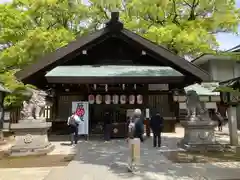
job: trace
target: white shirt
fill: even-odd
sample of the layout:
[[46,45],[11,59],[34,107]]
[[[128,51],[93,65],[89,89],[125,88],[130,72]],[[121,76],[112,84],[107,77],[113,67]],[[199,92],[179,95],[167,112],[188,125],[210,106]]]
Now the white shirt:
[[75,114],[76,115],[70,115],[72,116],[68,117],[67,125],[71,124],[70,123],[70,119],[73,118],[74,118],[74,120],[78,123],[80,123],[79,117]]

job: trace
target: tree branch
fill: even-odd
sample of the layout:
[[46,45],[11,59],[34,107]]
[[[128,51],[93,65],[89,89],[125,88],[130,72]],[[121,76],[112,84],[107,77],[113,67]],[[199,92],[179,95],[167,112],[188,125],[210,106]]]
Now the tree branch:
[[180,25],[180,24],[177,19],[178,15],[176,9],[176,2],[177,1],[173,0],[173,6],[174,16],[172,22],[178,25]]
[[183,0],[183,1],[185,4],[186,5],[189,7],[190,7],[190,14],[188,20],[191,21],[196,19],[196,15],[195,12],[196,8],[199,4],[199,0],[193,0],[192,4],[189,4],[187,1]]

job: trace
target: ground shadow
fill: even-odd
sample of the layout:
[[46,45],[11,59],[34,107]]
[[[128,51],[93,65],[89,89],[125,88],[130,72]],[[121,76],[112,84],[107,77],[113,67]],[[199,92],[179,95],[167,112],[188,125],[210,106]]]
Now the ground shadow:
[[[127,142],[123,140],[114,140],[106,143],[99,141],[93,141],[91,140],[87,142],[83,141],[79,143],[78,147],[78,151],[72,164],[71,170],[75,164],[80,169],[84,166],[93,169],[88,171],[93,174],[97,174],[97,171],[101,169],[104,177],[104,172],[109,172],[115,175],[120,179],[127,179],[137,175],[140,179],[147,180],[155,180],[165,176],[169,176],[171,178],[190,178],[190,176],[196,176],[196,169],[202,169],[199,171],[204,171],[205,167],[201,164],[191,165],[187,165],[190,170],[188,171],[183,171],[183,166],[179,164],[173,164],[164,156],[164,152],[169,151],[175,151],[182,150],[177,147],[177,142],[179,142],[181,138],[162,136],[162,146],[160,149],[152,147],[152,138],[148,138],[141,146],[141,163],[139,167],[140,172],[136,174],[129,173],[127,170],[127,166],[128,158],[129,151]],[[68,165],[71,166],[71,163]]]
[[[81,174],[81,169],[88,168],[83,172],[98,176],[100,170],[102,179],[107,179],[106,174],[110,172],[111,176],[117,176],[119,180],[122,179],[130,179],[137,176],[139,180],[154,180],[168,177],[170,179],[176,178],[191,179],[211,179],[217,175],[222,179],[231,177],[234,173],[238,172],[238,165],[231,161],[230,163],[232,167],[226,167],[223,163],[203,164],[205,163],[175,163],[165,156],[166,152],[185,151],[177,147],[182,137],[176,137],[175,134],[170,134],[164,133],[162,137],[162,147],[158,149],[152,147],[152,138],[148,138],[141,146],[141,159],[140,172],[134,175],[131,173],[127,172],[127,166],[129,151],[127,142],[124,140],[113,140],[106,143],[98,139],[89,139],[89,141],[80,141],[77,147],[77,152],[73,161],[69,164],[69,168],[73,170],[75,165],[79,172],[68,171],[70,172],[80,174]],[[229,171],[224,171],[228,168]]]

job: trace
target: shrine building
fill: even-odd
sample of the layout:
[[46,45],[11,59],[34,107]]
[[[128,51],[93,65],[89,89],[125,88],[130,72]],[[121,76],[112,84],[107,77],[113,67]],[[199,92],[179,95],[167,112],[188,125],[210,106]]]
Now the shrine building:
[[119,12],[111,12],[111,19],[107,22],[105,27],[89,35],[83,36],[63,47],[62,47],[40,59],[35,63],[26,67],[16,74],[17,78],[26,84],[32,84],[41,89],[46,90],[51,90],[53,95],[53,104],[50,109],[47,120],[52,122],[52,132],[56,132],[65,131],[67,118],[72,114],[72,101],[89,101],[89,134],[98,134],[102,132],[101,128],[104,121],[104,112],[109,111],[111,115],[114,127],[120,131],[115,132],[117,136],[124,132],[123,128],[127,121],[127,118],[135,108],[140,108],[145,116],[146,111],[150,110],[150,116],[158,111],[164,118],[164,132],[171,132],[175,130],[175,124],[178,120],[179,116],[179,103],[173,100],[174,93],[181,93],[184,87],[196,83],[210,81],[210,77],[208,73],[181,57],[173,53],[167,49],[152,42],[129,30],[125,29],[123,25],[119,20]]

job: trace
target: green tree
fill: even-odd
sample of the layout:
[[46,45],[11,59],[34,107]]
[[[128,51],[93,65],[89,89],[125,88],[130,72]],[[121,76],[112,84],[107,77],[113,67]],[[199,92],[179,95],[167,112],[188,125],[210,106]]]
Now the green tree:
[[5,98],[5,105],[9,107],[14,107],[19,106],[24,98],[19,92],[25,88],[25,87],[22,83],[17,81],[14,76],[14,72],[29,64],[33,63],[36,60],[47,53],[51,52],[75,39],[77,35],[81,35],[87,31],[87,27],[82,24],[83,16],[86,20],[88,7],[80,3],[71,3],[71,1],[61,0],[48,0],[44,1],[24,0],[14,0],[14,1],[0,5],[0,42],[1,46],[0,59],[0,80],[7,87],[14,92]]
[[[165,46],[173,52],[181,56],[188,56],[195,57],[202,53],[206,53],[215,52],[218,47],[218,43],[216,39],[215,34],[219,32],[224,32],[237,33],[237,29],[239,20],[239,9],[236,8],[236,2],[232,0],[137,0],[89,0],[87,4],[82,4],[82,0],[15,0],[0,5],[0,42],[1,46],[0,59],[0,70],[2,73],[0,76],[5,85],[12,90],[17,89],[10,83],[16,83],[15,79],[10,80],[14,71],[32,63],[40,57],[65,45],[79,36],[101,28],[106,21],[110,18],[110,11],[118,9],[121,13],[121,20],[127,28],[154,42]],[[24,87],[24,85],[18,82],[19,86]],[[17,103],[13,99],[12,104]],[[11,104],[10,100],[7,104]]]
[[[124,21],[125,27],[138,33],[148,39],[159,44],[165,45],[170,50],[182,56],[186,55],[197,56],[202,53],[208,53],[216,51],[219,45],[216,39],[216,33],[223,32],[237,33],[237,29],[239,21],[239,10],[236,6],[235,0],[150,0],[152,1],[144,0],[132,0],[119,2],[118,3],[117,7],[122,10],[121,16],[122,21]],[[102,7],[95,6],[95,1],[90,1],[98,14],[103,16],[101,19],[107,19],[106,12],[110,12],[111,6],[109,9],[108,3]],[[102,21],[98,22],[102,24]]]

